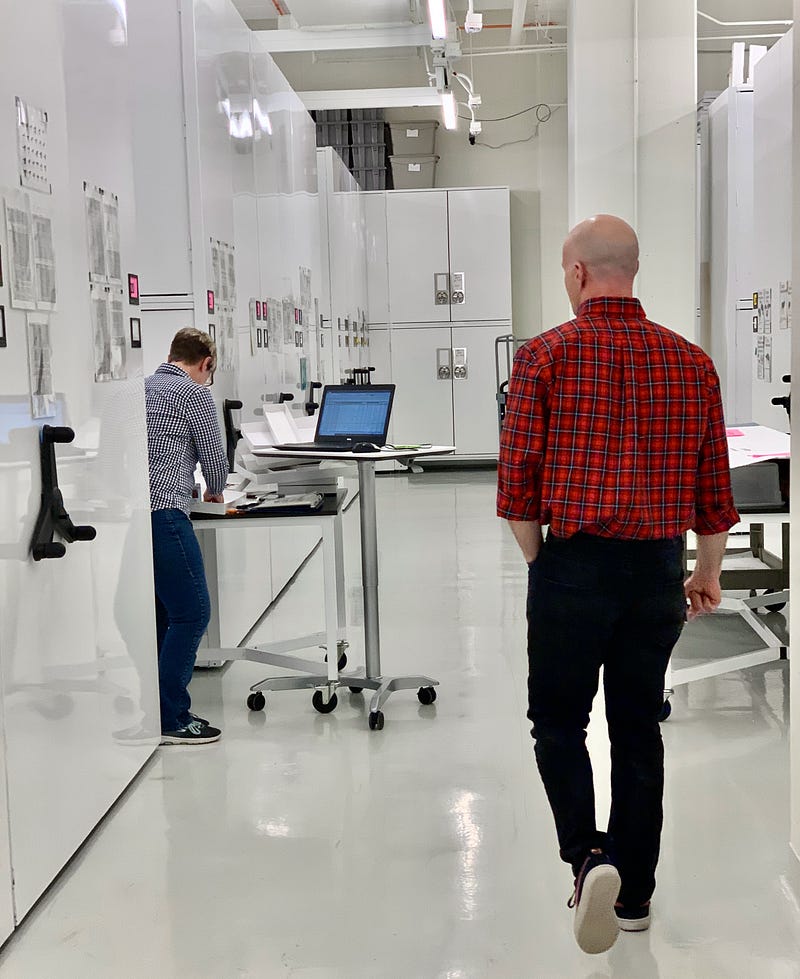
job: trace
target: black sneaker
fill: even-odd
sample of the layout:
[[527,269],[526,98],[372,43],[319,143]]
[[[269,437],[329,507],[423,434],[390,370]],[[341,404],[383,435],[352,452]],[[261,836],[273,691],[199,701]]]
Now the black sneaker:
[[586,858],[576,879],[574,892],[567,906],[575,908],[574,934],[579,947],[588,954],[597,954],[607,951],[617,939],[620,927],[615,912],[615,905],[621,885],[620,875],[605,853],[599,849],[593,849]]
[[221,730],[193,719],[189,724],[175,731],[162,732],[160,745],[168,745],[209,744],[221,739]]
[[209,725],[209,721],[190,712],[189,711],[189,716],[192,721],[197,721],[204,725]]
[[629,932],[644,931],[648,929],[650,925],[650,901],[638,906],[626,906],[617,901],[615,907],[615,913],[620,929]]

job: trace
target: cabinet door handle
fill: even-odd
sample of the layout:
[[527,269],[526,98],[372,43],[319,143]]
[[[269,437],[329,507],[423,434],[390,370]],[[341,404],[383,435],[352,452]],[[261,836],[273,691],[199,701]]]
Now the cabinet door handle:
[[467,351],[466,347],[453,348],[452,354],[453,372],[453,376],[455,380],[464,380],[468,378]]
[[434,273],[434,301],[437,306],[449,305],[450,301],[450,275],[446,272]]
[[453,272],[451,275],[451,303],[454,305],[461,305],[465,304],[465,274],[462,272]]
[[452,377],[452,352],[450,348],[438,348],[436,352],[437,380],[451,381]]

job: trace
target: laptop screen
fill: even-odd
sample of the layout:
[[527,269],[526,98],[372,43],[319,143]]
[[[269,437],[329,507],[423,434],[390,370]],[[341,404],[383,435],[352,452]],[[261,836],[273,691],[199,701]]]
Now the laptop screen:
[[315,440],[357,441],[368,441],[380,445],[385,444],[395,385],[329,385],[324,388]]

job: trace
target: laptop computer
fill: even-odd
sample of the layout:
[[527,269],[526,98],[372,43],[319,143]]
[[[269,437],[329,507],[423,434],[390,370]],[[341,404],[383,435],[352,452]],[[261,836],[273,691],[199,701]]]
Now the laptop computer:
[[290,451],[351,451],[354,445],[362,442],[371,443],[378,447],[385,446],[395,388],[394,384],[364,385],[327,385],[324,389],[313,442],[277,444],[275,448]]

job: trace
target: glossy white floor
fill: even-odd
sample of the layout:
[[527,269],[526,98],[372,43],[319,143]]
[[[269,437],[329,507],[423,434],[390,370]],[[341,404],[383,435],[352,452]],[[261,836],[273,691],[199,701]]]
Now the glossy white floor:
[[[536,773],[525,714],[524,567],[506,528],[494,517],[492,472],[379,479],[384,670],[425,670],[442,681],[436,706],[421,708],[412,692],[389,700],[384,732],[368,732],[363,698],[345,694],[335,714],[316,715],[307,693],[272,693],[265,714],[250,714],[244,707],[245,690],[266,670],[247,663],[194,679],[195,710],[223,724],[224,741],[208,748],[164,749],[0,955],[0,974],[15,979],[214,979],[290,977],[297,979],[547,979],[621,977],[628,979],[783,979],[800,976],[800,911],[794,889],[799,870],[788,849],[787,671],[781,662],[680,689],[672,718],[664,727],[668,760],[667,819],[653,927],[649,933],[622,936],[609,954],[589,958],[576,949],[571,933],[569,870],[558,860],[549,810]],[[321,558],[315,556],[279,605],[264,635],[287,635],[298,618],[321,620]],[[348,590],[353,637],[351,662],[359,662],[360,605],[355,507],[347,514]],[[733,637],[737,623],[723,619],[685,633],[682,647]],[[591,737],[599,784],[608,774],[601,713]],[[607,806],[607,792],[600,788],[598,806]]]

